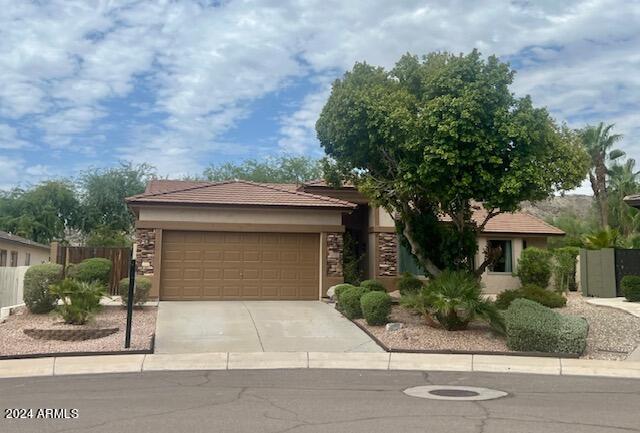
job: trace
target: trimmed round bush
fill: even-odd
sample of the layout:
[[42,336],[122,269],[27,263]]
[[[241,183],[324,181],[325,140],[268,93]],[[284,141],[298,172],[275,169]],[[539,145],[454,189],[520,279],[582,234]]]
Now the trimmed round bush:
[[62,279],[62,274],[63,266],[58,264],[48,263],[46,264],[39,264],[30,266],[25,274],[24,281],[24,293],[23,295],[24,301],[29,311],[35,314],[43,314],[52,311],[56,306],[58,297],[50,292],[50,286],[59,283]]
[[424,284],[421,280],[411,273],[406,272],[402,274],[397,286],[402,296],[403,295],[413,295],[417,294],[421,291],[424,286]]
[[360,283],[360,287],[366,288],[370,290],[371,291],[375,291],[386,292],[386,288],[380,281],[372,279],[367,279],[369,280],[365,280]]
[[633,302],[640,302],[640,276],[632,275],[627,275],[622,278],[621,283],[622,290],[625,297],[628,301]]
[[[147,301],[152,284],[152,282],[150,278],[143,276],[136,276],[135,280],[134,295],[134,305],[141,306]],[[123,306],[126,306],[128,300],[129,282],[129,278],[124,278],[119,282],[118,291],[121,297]]]
[[376,291],[372,291],[362,295],[360,302],[361,306],[362,314],[368,325],[383,325],[387,323],[389,315],[391,311],[391,297],[386,292]]
[[335,298],[338,303],[340,298],[340,297],[343,292],[348,289],[355,288],[357,287],[351,284],[345,283],[343,284],[339,284],[335,286],[334,293],[334,298]]
[[370,290],[362,287],[355,287],[344,290],[341,294],[338,302],[341,310],[346,317],[350,319],[355,319],[363,317],[361,305],[361,297]]
[[519,259],[517,275],[520,279],[523,286],[529,284],[533,284],[544,288],[548,287],[550,279],[552,273],[551,254],[548,250],[532,247],[530,247],[523,250]]
[[585,348],[588,329],[588,324],[583,318],[571,316],[564,316],[531,300],[523,299],[515,299],[504,314],[507,337],[507,345],[511,350],[522,351],[532,351],[554,353],[569,353],[582,354]]
[[76,280],[86,282],[91,282],[96,281],[106,286],[110,283],[110,275],[112,267],[112,263],[109,259],[103,258],[91,258],[90,259],[86,259],[79,263],[69,266],[67,272],[67,276]]

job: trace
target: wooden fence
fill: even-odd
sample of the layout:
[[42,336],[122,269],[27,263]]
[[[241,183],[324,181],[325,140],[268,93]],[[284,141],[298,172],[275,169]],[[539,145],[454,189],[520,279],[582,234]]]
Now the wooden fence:
[[582,249],[580,253],[580,278],[582,293],[586,296],[592,296],[608,298],[619,296],[623,296],[620,283],[622,278],[626,275],[640,275],[640,249],[621,249],[605,248],[598,250],[590,250]]
[[23,303],[23,287],[25,274],[29,266],[21,266],[17,267],[0,267],[0,308],[21,304]]
[[75,247],[63,246],[56,243],[52,244],[51,261],[60,264],[66,265],[79,263],[86,259],[99,257],[111,260],[112,264],[112,269],[110,277],[110,294],[115,295],[118,290],[118,284],[120,280],[129,276],[129,267],[131,255],[131,249],[119,247]]

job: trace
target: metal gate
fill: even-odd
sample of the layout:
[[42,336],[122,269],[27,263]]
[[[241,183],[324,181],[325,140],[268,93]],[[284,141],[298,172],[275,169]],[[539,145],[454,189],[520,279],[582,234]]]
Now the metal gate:
[[617,296],[624,296],[622,292],[621,283],[622,278],[627,275],[640,275],[640,249],[615,249],[615,276]]

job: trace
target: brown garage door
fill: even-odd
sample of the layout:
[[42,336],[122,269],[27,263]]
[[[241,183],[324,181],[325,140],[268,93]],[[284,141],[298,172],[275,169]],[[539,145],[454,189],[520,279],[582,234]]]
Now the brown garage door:
[[319,234],[271,233],[204,232],[194,231],[164,231],[162,237],[162,260],[160,297],[164,300],[280,299],[314,300],[319,298]]

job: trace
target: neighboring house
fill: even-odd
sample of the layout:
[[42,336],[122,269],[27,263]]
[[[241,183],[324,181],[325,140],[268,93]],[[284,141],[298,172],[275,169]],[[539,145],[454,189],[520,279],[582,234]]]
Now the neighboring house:
[[30,240],[25,238],[2,231],[0,231],[0,267],[9,267],[26,266],[48,262],[50,253],[50,247]]
[[[352,186],[332,188],[322,181],[311,182],[300,186],[289,184],[262,184],[245,181],[205,182],[156,180],[149,183],[145,193],[126,199],[136,216],[136,240],[138,255],[138,273],[153,278],[151,296],[165,300],[274,299],[318,299],[326,294],[328,288],[343,281],[342,258],[345,231],[355,240],[359,254],[365,257],[362,270],[365,277],[379,279],[390,291],[394,289],[402,272],[421,273],[409,253],[399,244],[392,217],[383,210],[369,205],[367,199]],[[479,252],[488,243],[501,247],[504,256],[482,277],[488,293],[518,286],[518,279],[512,276],[521,251],[528,246],[546,247],[546,237],[564,235],[562,231],[527,213],[501,214],[489,222],[479,240]]]

